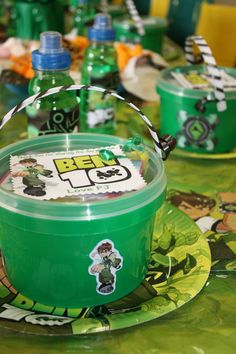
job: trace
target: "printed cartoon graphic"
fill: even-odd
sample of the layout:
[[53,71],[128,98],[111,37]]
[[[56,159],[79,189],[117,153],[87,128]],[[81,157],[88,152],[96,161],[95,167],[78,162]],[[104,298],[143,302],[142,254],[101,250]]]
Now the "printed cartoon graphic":
[[108,91],[103,93],[98,92],[94,91],[86,92],[82,92],[83,96],[87,97],[89,108],[87,116],[87,123],[89,128],[95,128],[100,126],[100,125],[109,123],[112,124],[115,118],[116,108],[115,110],[116,103],[116,99],[108,93],[109,90],[115,90],[119,84],[120,81],[119,76],[119,71],[114,71],[116,72],[109,73],[101,77],[91,77],[91,85],[96,86],[102,87],[106,87]]
[[52,175],[52,171],[46,169],[45,170],[43,165],[37,163],[37,160],[33,158],[27,158],[19,161],[19,166],[22,168],[17,172],[13,173],[12,176],[13,178],[18,177],[22,177],[22,182],[26,187],[23,192],[26,194],[33,196],[43,196],[46,194],[45,189],[45,182],[39,179],[39,175],[44,176],[49,178],[53,177]]
[[25,321],[28,323],[35,324],[33,325],[50,326],[62,326],[66,324],[71,323],[73,320],[73,318],[71,318],[60,316],[56,316],[44,314],[36,314],[32,313],[32,315],[29,315],[25,317]]
[[205,233],[208,240],[211,251],[213,265],[215,265],[221,261],[225,262],[226,266],[229,260],[236,260],[234,244],[236,228],[236,192],[224,192],[217,194],[220,202],[220,211],[222,214],[222,218],[216,218],[211,215],[216,205],[216,201],[208,196],[199,194],[192,191],[191,192],[173,191],[173,190],[169,192],[168,200],[191,218],[196,223],[203,233]]
[[79,122],[79,112],[77,108],[74,109],[67,112],[64,110],[59,110],[51,111],[50,114],[50,118],[45,121],[44,124],[41,125],[39,129],[39,135],[46,135],[54,133],[66,133],[73,132]]
[[[197,263],[196,258],[192,255],[188,253],[188,247],[194,244],[198,241],[199,235],[197,232],[188,232],[187,234],[176,231],[173,225],[169,226],[168,225],[164,225],[163,232],[159,236],[156,242],[154,243],[152,253],[152,258],[149,265],[149,274],[148,280],[149,284],[154,285],[166,281],[171,282],[173,276],[181,272],[184,274],[190,273]],[[174,257],[169,255],[172,251],[178,247],[182,247],[186,247],[185,257],[179,261]],[[156,272],[158,272],[159,276],[156,276]]]
[[[31,155],[10,156],[10,169],[9,178],[14,191],[17,195],[31,196],[31,198],[46,200],[83,195],[115,193],[141,189],[147,184],[142,176],[140,171],[132,161],[131,158],[125,156],[120,145],[109,146],[109,154],[112,154],[112,159],[107,160],[103,160],[98,149],[84,149],[80,151],[55,152]],[[104,149],[106,153],[108,150]]]
[[182,128],[181,132],[178,133],[176,137],[177,139],[177,145],[182,148],[189,146],[197,147],[206,149],[206,151],[212,151],[217,143],[216,139],[214,136],[214,131],[215,127],[219,124],[219,120],[216,114],[211,114],[206,117],[200,116],[188,115],[187,111],[179,111],[177,119]]
[[79,111],[76,107],[73,109],[67,111],[62,109],[58,110],[54,110],[49,113],[41,110],[40,111],[33,106],[28,106],[26,109],[28,115],[30,119],[29,125],[30,137],[45,135],[56,133],[67,133],[77,131],[77,127],[79,123]]
[[123,258],[119,253],[114,247],[112,241],[108,240],[103,240],[100,244],[96,246],[92,252],[91,251],[90,257],[93,261],[93,264],[89,268],[89,273],[96,276],[97,284],[97,292],[103,295],[107,295],[111,293],[115,290],[116,280],[116,272],[122,268],[123,264]]
[[217,233],[232,231],[236,231],[236,217],[235,213],[236,199],[236,193],[230,192],[225,193],[221,193],[218,195],[221,201],[221,210],[224,209],[224,215],[223,219],[218,220],[210,215],[210,214],[216,205],[216,201],[208,196],[199,194],[192,191],[190,193],[186,192],[171,190],[169,194],[168,200],[186,214],[193,220],[194,220],[203,233],[207,231],[211,230]]
[[98,109],[90,110],[88,113],[88,124],[89,128],[94,128],[109,121],[115,120],[114,119],[114,109],[113,107],[109,107],[107,108],[102,109]]
[[[33,333],[38,330],[45,333],[61,335],[67,333],[79,334],[93,332],[97,323],[101,332],[117,328],[117,324],[125,324],[128,318],[131,324],[136,324],[137,316],[148,321],[150,313],[152,320],[155,313],[157,318],[172,311],[192,299],[199,291],[207,280],[211,262],[208,248],[199,231],[193,222],[169,203],[165,203],[159,211],[159,216],[156,220],[152,246],[152,255],[147,276],[140,286],[127,295],[113,302],[103,305],[87,308],[72,309],[48,307],[42,307],[45,313],[41,313],[42,305],[31,300],[27,300],[27,307],[23,296],[17,292],[13,293],[11,284],[5,275],[0,253],[0,273],[1,277],[0,284],[3,296],[0,300],[0,321],[7,321],[7,325],[11,328],[23,328],[31,330],[36,325]],[[89,257],[94,260],[90,267],[90,271],[95,264],[103,263],[101,257],[98,253],[98,247],[105,243],[112,245],[111,252],[116,252],[115,258],[121,258],[120,269],[122,268],[122,258],[110,240],[105,239],[95,246]],[[97,277],[97,273],[88,272]],[[97,279],[97,286],[101,285]],[[114,317],[113,314],[120,314]]]
[[[183,229],[182,233],[175,224],[166,223],[158,232],[158,236],[154,234],[151,260],[149,264],[148,271],[145,279],[140,286],[131,293],[121,299],[104,306],[113,314],[122,312],[122,313],[134,311],[138,311],[141,307],[156,311],[155,308],[152,309],[152,299],[154,299],[153,304],[159,309],[164,308],[173,304],[178,307],[180,303],[189,301],[191,296],[187,289],[179,287],[179,279],[197,276],[202,270],[199,264],[199,257],[202,252],[200,248],[193,252],[191,251],[191,247],[198,242],[200,234],[194,227],[189,230]],[[166,211],[171,209],[164,209],[162,216]],[[167,291],[162,291],[167,285]],[[176,250],[181,248],[181,251]]]
[[236,192],[222,192],[218,194],[218,198],[219,197],[221,202],[220,206],[220,210],[221,212],[224,216],[224,222],[228,227],[230,231],[236,232]]
[[122,176],[122,174],[121,174],[119,169],[117,168],[113,168],[110,170],[105,171],[107,172],[97,171],[97,177],[99,177],[99,179],[109,179],[110,177],[118,175],[118,176]]

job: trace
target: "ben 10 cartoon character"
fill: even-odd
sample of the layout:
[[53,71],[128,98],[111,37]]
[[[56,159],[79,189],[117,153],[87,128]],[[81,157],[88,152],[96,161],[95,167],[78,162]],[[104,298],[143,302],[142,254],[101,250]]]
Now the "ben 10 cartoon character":
[[236,255],[234,247],[226,240],[228,236],[236,233],[236,192],[224,192],[217,194],[220,201],[220,212],[222,213],[222,217],[217,219],[210,215],[215,207],[216,205],[216,201],[208,196],[199,194],[192,191],[188,193],[180,191],[169,191],[171,192],[168,198],[169,201],[186,214],[196,223],[202,232],[206,235],[211,251],[212,261],[229,260],[235,259]]
[[122,268],[123,259],[118,252],[114,247],[113,243],[110,241],[102,241],[99,245],[95,247],[95,249],[91,252],[90,257],[93,261],[93,264],[89,268],[89,273],[96,276],[97,284],[97,292],[101,294],[106,295],[111,293],[115,290],[116,280],[116,272]]
[[37,160],[33,158],[28,158],[20,160],[18,164],[20,168],[19,171],[12,173],[12,177],[14,178],[18,177],[22,177],[22,182],[26,187],[23,191],[25,194],[33,196],[43,196],[46,194],[45,187],[45,182],[40,179],[39,176],[44,176],[49,178],[53,177],[52,175],[52,171],[50,170],[45,169],[43,165],[37,163]]
[[214,231],[216,233],[232,232],[236,232],[236,192],[224,192],[217,194],[221,202],[221,207],[220,209],[223,214],[224,215],[222,219],[216,219],[210,215],[216,205],[216,201],[208,196],[199,194],[192,191],[190,193],[186,192],[178,191],[171,191],[171,192],[168,198],[169,201],[186,214],[193,220],[194,220],[202,232],[204,233],[210,230]]

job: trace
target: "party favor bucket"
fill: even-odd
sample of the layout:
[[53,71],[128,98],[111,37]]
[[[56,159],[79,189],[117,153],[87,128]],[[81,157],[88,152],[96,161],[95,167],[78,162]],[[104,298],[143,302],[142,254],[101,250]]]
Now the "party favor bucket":
[[[13,287],[26,297],[45,305],[69,308],[95,306],[113,301],[129,293],[141,283],[145,276],[149,259],[155,214],[165,198],[166,179],[162,158],[166,157],[171,148],[169,144],[171,140],[169,136],[159,140],[149,121],[136,106],[128,103],[146,122],[155,144],[155,151],[147,148],[139,153],[146,155],[134,172],[135,162],[132,158],[125,166],[126,154],[117,155],[112,148],[120,149],[123,145],[130,154],[138,154],[139,147],[137,151],[133,151],[132,144],[137,147],[137,141],[125,141],[113,136],[94,134],[49,135],[24,141],[8,146],[0,151],[0,226],[3,230],[1,237],[1,248],[6,273]],[[87,189],[83,195],[70,197],[70,196],[44,200],[52,185],[54,173],[51,165],[43,162],[48,153],[53,155],[53,162],[57,168],[59,183],[68,182],[68,188],[88,188],[90,184],[99,189],[99,194],[87,195]],[[17,112],[36,100],[60,91],[76,89],[96,90],[123,100],[119,95],[95,87],[72,85],[73,86],[54,88],[29,98],[9,112],[3,119],[1,127]],[[101,194],[100,189],[109,177],[114,182],[120,179],[126,184],[133,172],[136,176],[132,183],[145,180],[145,184],[139,189],[113,193]],[[113,159],[100,158],[100,153],[107,154],[113,150]],[[88,168],[89,181],[85,179],[83,168]],[[17,184],[23,182],[21,192],[16,193]],[[71,177],[70,172],[79,173],[78,178]],[[68,158],[71,150],[75,156],[73,160]],[[9,173],[9,159],[13,162]],[[19,169],[19,165],[24,165],[24,170]],[[139,177],[138,170],[143,172]],[[30,170],[31,175],[24,172]],[[56,184],[55,190],[60,191]],[[95,148],[98,154],[93,154]]]
[[188,151],[202,153],[219,153],[228,152],[236,147],[235,133],[236,129],[236,70],[228,68],[217,68],[213,57],[211,51],[202,37],[198,36],[194,36],[187,39],[185,48],[187,61],[191,64],[194,64],[193,43],[197,44],[206,66],[192,65],[164,70],[158,83],[157,91],[160,95],[161,101],[161,133],[165,135],[166,131],[176,137],[177,143],[177,147]]
[[122,21],[114,21],[114,27],[116,31],[116,37],[117,41],[133,43],[137,44],[138,42],[142,45],[144,49],[148,49],[153,51],[157,53],[162,53],[164,36],[167,27],[167,23],[165,19],[160,18],[156,17],[144,17],[142,20],[145,32],[143,34],[139,34],[135,25],[134,21],[131,19],[125,19]]

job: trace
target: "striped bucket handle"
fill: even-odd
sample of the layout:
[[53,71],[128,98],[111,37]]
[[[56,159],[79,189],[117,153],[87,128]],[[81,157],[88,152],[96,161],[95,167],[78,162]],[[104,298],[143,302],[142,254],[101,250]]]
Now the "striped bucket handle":
[[62,91],[68,91],[77,90],[77,92],[81,90],[91,91],[95,91],[100,92],[106,95],[108,94],[124,102],[138,114],[143,120],[146,124],[152,138],[154,145],[156,153],[165,161],[169,154],[175,147],[177,141],[170,135],[165,135],[159,139],[158,135],[155,129],[149,120],[141,110],[136,106],[115,92],[98,87],[94,86],[86,85],[69,85],[67,86],[61,86],[49,89],[43,92],[38,93],[26,99],[17,105],[8,112],[3,118],[0,125],[0,131],[8,121],[18,112],[22,110],[29,105],[33,104],[36,100],[41,99],[50,95],[58,93]]
[[145,35],[145,30],[142,18],[141,17],[139,14],[137,9],[135,5],[133,0],[126,0],[126,5],[130,15],[132,19],[133,20],[138,33],[138,34],[142,36]]
[[[195,64],[199,63],[194,53],[193,45],[195,44],[198,48],[202,57],[202,59],[205,64],[210,77],[212,79],[212,83],[214,88],[214,94],[218,111],[220,112],[225,111],[227,107],[224,89],[222,80],[220,72],[218,68],[214,57],[213,56],[212,52],[207,43],[203,37],[194,35],[186,38],[185,45],[185,55],[186,61],[190,64]],[[197,103],[196,107],[199,111],[204,112],[206,103],[211,101],[205,97]]]

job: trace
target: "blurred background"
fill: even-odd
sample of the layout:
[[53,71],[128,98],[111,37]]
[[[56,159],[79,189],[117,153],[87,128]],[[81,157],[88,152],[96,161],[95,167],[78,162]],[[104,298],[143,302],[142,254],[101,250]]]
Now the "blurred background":
[[[111,24],[116,33],[115,46],[121,83],[116,88],[118,92],[129,98],[147,112],[155,125],[159,129],[159,104],[159,97],[156,91],[156,86],[161,70],[167,67],[186,64],[184,56],[184,45],[186,37],[194,34],[201,35],[207,42],[219,66],[230,68],[236,68],[236,0],[133,0],[139,15],[142,19],[146,31],[144,36],[139,34],[139,30],[129,7],[129,1],[115,0],[111,1],[97,0],[5,0],[0,0],[0,113],[2,117],[13,106],[33,92],[29,90],[30,83],[36,75],[32,67],[32,57],[31,53],[39,48],[40,33],[47,31],[58,31],[62,36],[62,47],[69,52],[71,57],[70,74],[75,83],[81,83],[81,75],[85,51],[89,45],[88,31],[93,24],[97,13],[108,13],[111,17]],[[21,124],[11,126],[11,121],[6,129],[10,130],[10,135],[0,133],[0,144],[2,145],[27,136],[27,121],[22,119]],[[128,120],[128,131],[127,135],[140,130],[139,125]],[[137,68],[142,65],[149,65],[149,71],[138,72]],[[123,118],[118,116],[118,123],[123,123]],[[138,74],[140,80],[137,86],[137,80]],[[156,70],[152,72],[150,66]]]

